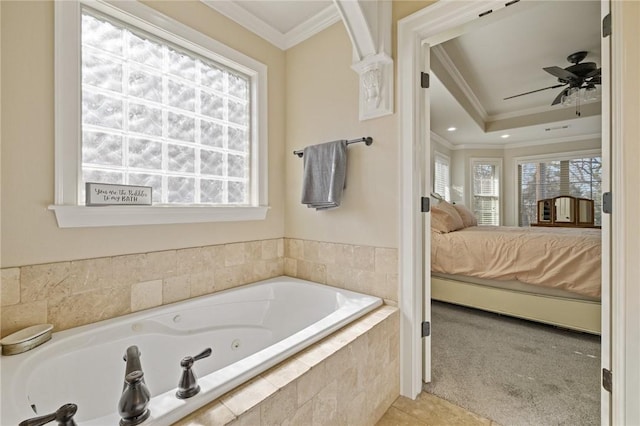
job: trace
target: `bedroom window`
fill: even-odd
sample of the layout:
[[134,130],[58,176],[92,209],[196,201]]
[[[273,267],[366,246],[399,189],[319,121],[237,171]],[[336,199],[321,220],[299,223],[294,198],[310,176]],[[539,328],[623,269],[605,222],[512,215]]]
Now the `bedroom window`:
[[471,159],[471,176],[472,182],[471,187],[472,191],[471,202],[472,209],[478,221],[478,225],[500,225],[501,177],[502,159],[477,159]]
[[434,154],[434,169],[433,188],[434,192],[442,196],[447,201],[451,201],[450,192],[450,161],[449,157],[436,151]]
[[569,195],[579,198],[585,198],[594,200],[594,217],[596,226],[601,224],[601,183],[602,163],[600,153],[581,152],[581,153],[554,155],[553,158],[541,157],[517,160],[518,198],[518,210],[519,226],[527,226],[537,220],[536,210],[537,206],[537,200],[562,195]]
[[[60,226],[99,226],[264,219],[267,210],[266,177],[266,67],[250,58],[138,2],[120,2],[116,4],[101,2],[68,1],[56,3],[56,205],[52,206]],[[111,206],[98,214],[94,208],[84,206],[85,182],[149,186],[153,188],[153,207]]]

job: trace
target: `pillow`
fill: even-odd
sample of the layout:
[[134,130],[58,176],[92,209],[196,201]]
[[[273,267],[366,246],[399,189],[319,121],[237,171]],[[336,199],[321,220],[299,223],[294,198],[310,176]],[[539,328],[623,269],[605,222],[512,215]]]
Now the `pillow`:
[[454,206],[445,201],[441,201],[440,203],[432,207],[431,212],[431,224],[432,230],[441,233],[446,233],[465,228],[462,219]]
[[454,204],[453,206],[459,214],[463,222],[464,227],[477,226],[477,219],[471,211],[463,205],[459,204]]

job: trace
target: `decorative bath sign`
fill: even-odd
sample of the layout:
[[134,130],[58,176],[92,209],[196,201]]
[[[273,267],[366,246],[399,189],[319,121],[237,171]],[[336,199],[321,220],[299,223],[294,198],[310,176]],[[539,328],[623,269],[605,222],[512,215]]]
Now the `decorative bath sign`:
[[145,186],[123,185],[86,182],[86,206],[93,206],[120,205],[152,205],[152,187]]

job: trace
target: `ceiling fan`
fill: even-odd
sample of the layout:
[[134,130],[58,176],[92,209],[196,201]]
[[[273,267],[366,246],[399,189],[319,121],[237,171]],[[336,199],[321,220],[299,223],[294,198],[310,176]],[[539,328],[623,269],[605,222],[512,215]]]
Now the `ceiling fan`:
[[580,89],[586,89],[586,91],[595,91],[595,85],[601,85],[601,69],[593,62],[587,62],[581,63],[589,53],[585,51],[581,51],[572,54],[567,57],[567,61],[574,64],[563,69],[557,66],[545,67],[544,70],[558,79],[559,84],[540,89],[535,90],[504,98],[506,100],[521,96],[546,90],[568,86],[559,93],[553,101],[551,105],[555,105],[561,103],[563,99],[573,93],[577,93]]

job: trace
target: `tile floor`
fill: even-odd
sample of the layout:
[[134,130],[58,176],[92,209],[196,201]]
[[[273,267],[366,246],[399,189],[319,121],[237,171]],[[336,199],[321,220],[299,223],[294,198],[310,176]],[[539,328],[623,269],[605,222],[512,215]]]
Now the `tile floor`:
[[443,426],[447,425],[466,426],[499,426],[498,424],[488,419],[479,416],[467,410],[429,393],[422,392],[415,401],[405,397],[401,396],[396,400],[379,421],[376,426]]

